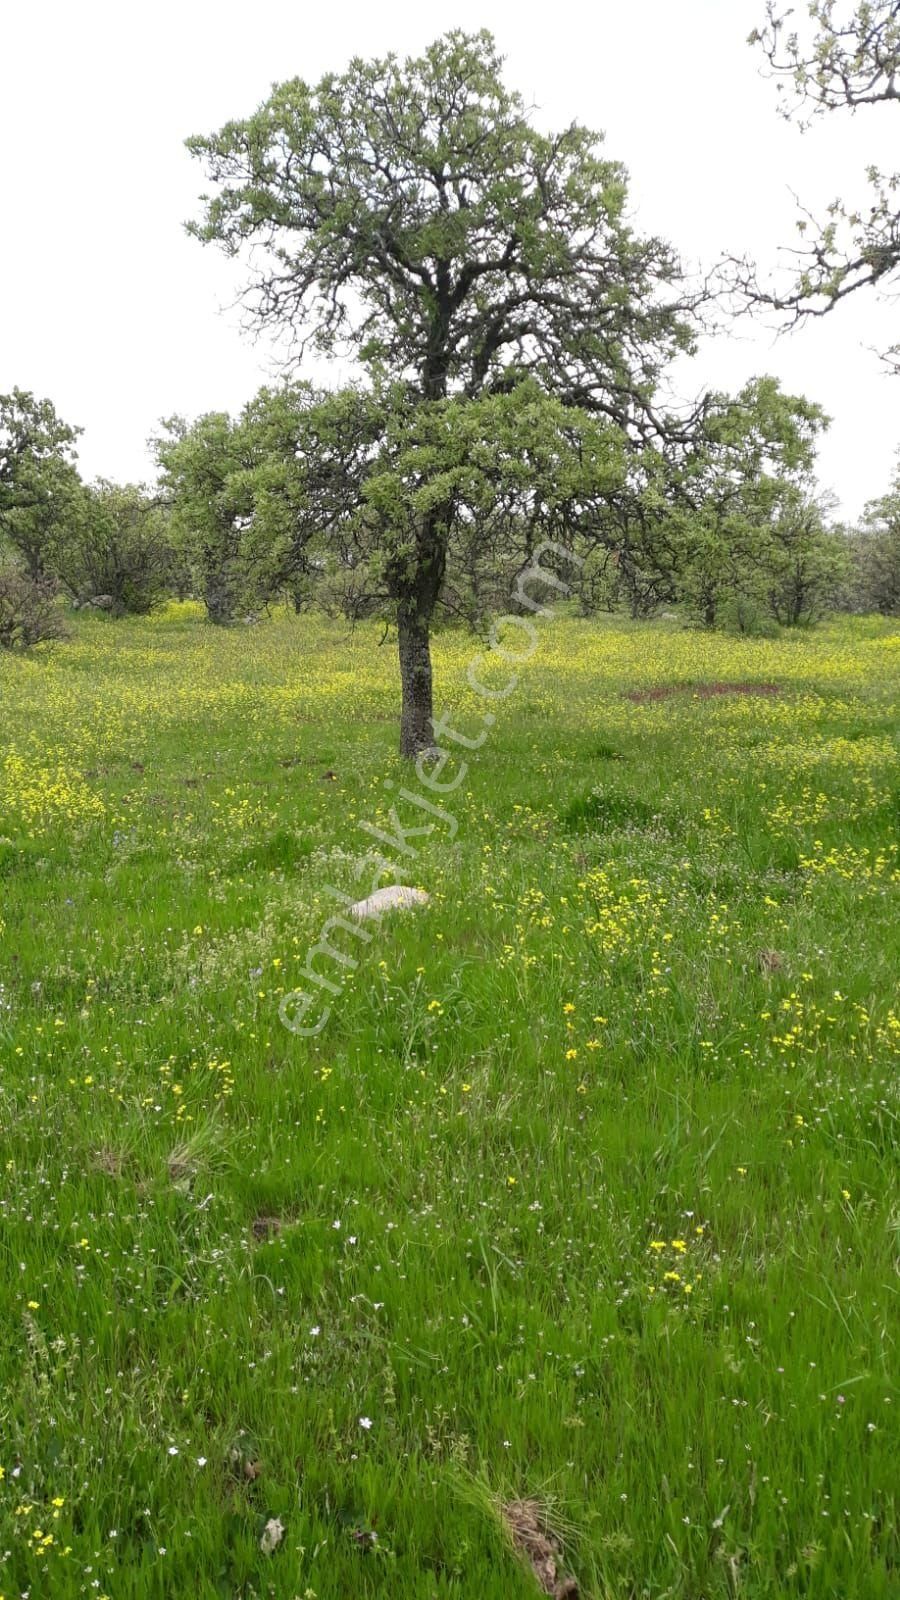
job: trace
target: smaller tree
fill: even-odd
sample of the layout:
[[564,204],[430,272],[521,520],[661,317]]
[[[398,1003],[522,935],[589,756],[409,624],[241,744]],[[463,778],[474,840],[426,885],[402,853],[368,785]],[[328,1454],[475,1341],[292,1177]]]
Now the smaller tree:
[[37,581],[56,570],[57,555],[71,535],[83,508],[83,486],[74,467],[64,460],[50,458],[32,471],[29,495],[10,506],[0,519],[7,545],[16,552],[30,577]]
[[671,470],[667,512],[662,518],[672,549],[680,596],[696,619],[711,628],[720,620],[723,607],[770,605],[773,590],[774,530],[786,506],[810,487],[818,435],[828,422],[820,407],[802,397],[785,394],[775,378],[763,377],[750,381],[735,397],[712,395],[703,422]]
[[130,484],[121,486],[102,479],[82,491],[77,513],[72,517],[65,536],[54,548],[54,571],[73,600],[80,605],[99,597],[108,597],[114,614],[146,614],[163,601],[171,581],[172,557],[166,513],[143,486]]
[[0,395],[0,538],[17,551],[30,577],[38,581],[52,565],[52,547],[73,513],[80,485],[75,459],[75,442],[81,430],[60,420],[51,401],[16,388],[8,394]]
[[244,475],[253,464],[242,429],[225,413],[208,413],[189,425],[181,416],[163,421],[161,434],[152,441],[160,471],[160,492],[170,512],[172,534],[179,556],[194,574],[210,622],[220,625],[232,622],[241,608],[248,609],[268,598],[265,587],[253,582],[252,562],[248,555],[248,532],[251,528],[252,497]]
[[875,612],[889,616],[900,616],[900,462],[891,487],[885,495],[868,503],[860,527],[849,534],[850,554],[853,568],[852,599],[854,609]]
[[765,582],[769,606],[776,621],[788,627],[815,622],[836,605],[848,576],[850,565],[846,542],[837,531],[826,526],[826,505],[793,486],[788,486],[771,521],[765,563]]

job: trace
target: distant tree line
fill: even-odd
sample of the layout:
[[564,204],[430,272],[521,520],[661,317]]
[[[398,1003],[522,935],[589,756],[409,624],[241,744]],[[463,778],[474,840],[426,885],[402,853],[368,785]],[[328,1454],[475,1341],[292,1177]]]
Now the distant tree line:
[[81,482],[75,452],[78,430],[60,421],[51,403],[19,390],[0,398],[0,645],[27,645],[59,633],[64,616],[53,596],[117,616],[148,613],[171,597],[200,599],[212,624],[227,625],[282,601],[299,611],[315,606],[350,619],[392,616],[393,596],[385,572],[386,526],[398,526],[452,474],[454,521],[437,614],[478,628],[509,606],[518,578],[541,538],[562,538],[582,562],[565,575],[583,615],[622,610],[638,619],[675,606],[687,622],[746,630],[811,623],[833,609],[900,615],[900,464],[888,492],[871,502],[856,527],[834,522],[832,505],[817,493],[811,473],[815,441],[825,422],[817,407],[783,394],[775,380],[762,378],[733,398],[711,397],[702,422],[681,445],[627,453],[615,430],[553,408],[539,391],[524,387],[459,416],[450,405],[429,419],[429,429],[403,427],[359,389],[323,394],[301,384],[263,390],[235,420],[222,413],[166,421],[154,443],[160,473],[155,487]]

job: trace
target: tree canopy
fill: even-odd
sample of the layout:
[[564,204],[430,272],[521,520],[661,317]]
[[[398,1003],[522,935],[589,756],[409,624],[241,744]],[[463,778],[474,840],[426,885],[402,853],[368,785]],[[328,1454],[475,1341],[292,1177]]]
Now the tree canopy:
[[543,135],[531,124],[521,96],[505,87],[501,59],[490,35],[453,31],[416,59],[353,60],[344,74],[328,74],[314,87],[297,78],[278,86],[253,116],[187,142],[217,186],[191,232],[236,254],[250,242],[265,249],[249,298],[254,316],[326,351],[351,350],[374,375],[409,382],[424,400],[505,385],[533,372],[548,390],[623,418],[631,415],[636,397],[649,400],[661,365],[692,336],[682,314],[691,308],[675,256],[661,240],[636,236],[626,218],[627,180],[623,165],[600,156],[600,137],[574,123],[557,135]]

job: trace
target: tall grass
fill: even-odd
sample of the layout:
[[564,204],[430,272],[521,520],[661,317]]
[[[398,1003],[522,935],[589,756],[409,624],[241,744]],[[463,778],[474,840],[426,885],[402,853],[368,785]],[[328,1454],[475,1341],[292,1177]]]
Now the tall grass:
[[[437,650],[442,705],[479,749],[452,748],[469,769],[437,820],[397,800],[412,781],[395,756],[395,664],[373,630],[288,617],[222,634],[175,607],[153,622],[80,621],[74,642],[0,665],[0,1017],[2,1152],[0,1595],[149,1597],[520,1597],[539,1591],[503,1528],[503,1501],[533,1498],[546,1508],[583,1595],[599,1600],[803,1596],[874,1600],[900,1593],[895,1515],[896,1299],[891,1231],[896,1119],[898,899],[896,714],[900,632],[858,618],[796,639],[738,641],[649,626],[553,621],[489,729],[465,677],[471,642],[450,634]],[[368,945],[345,940],[357,966],[317,965],[343,981],[321,1034],[300,1038],[278,1020],[336,899],[369,892],[356,867],[394,807],[407,821],[435,821],[405,873],[433,897],[428,911],[385,919]],[[703,694],[707,684],[770,685],[766,693]]]

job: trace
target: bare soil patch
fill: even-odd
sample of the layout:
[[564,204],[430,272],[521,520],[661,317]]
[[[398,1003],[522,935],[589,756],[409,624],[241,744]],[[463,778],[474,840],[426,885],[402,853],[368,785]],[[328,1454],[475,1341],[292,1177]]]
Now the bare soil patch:
[[578,1586],[575,1578],[558,1575],[557,1564],[561,1557],[560,1541],[547,1526],[539,1502],[532,1500],[518,1500],[505,1503],[501,1509],[502,1517],[516,1551],[529,1565],[542,1593],[552,1596],[556,1600],[577,1600]]
[[649,703],[680,695],[686,695],[705,698],[727,695],[770,697],[781,693],[781,686],[775,683],[729,682],[714,681],[697,683],[680,683],[656,686],[645,690],[628,691],[624,697],[635,703]]

